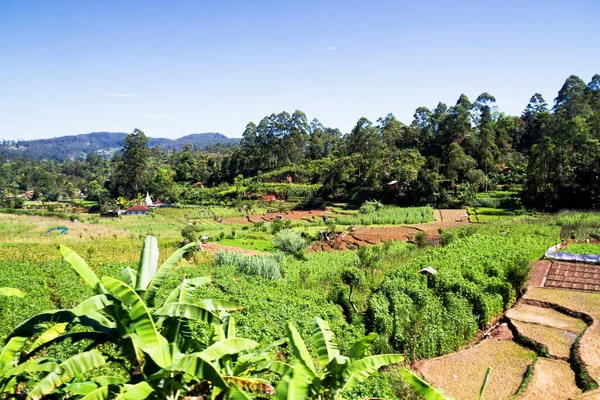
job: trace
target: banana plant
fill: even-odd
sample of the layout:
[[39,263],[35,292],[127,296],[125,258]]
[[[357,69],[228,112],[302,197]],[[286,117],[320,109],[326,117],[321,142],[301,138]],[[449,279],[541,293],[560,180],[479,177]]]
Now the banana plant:
[[[140,379],[147,378],[153,390],[161,390],[166,397],[186,391],[186,387],[177,384],[181,375],[194,378],[187,381],[209,381],[211,386],[227,393],[229,388],[215,364],[215,360],[202,353],[198,342],[192,338],[189,322],[194,320],[219,326],[221,321],[217,313],[223,310],[228,311],[242,309],[239,305],[227,301],[209,300],[193,303],[193,292],[198,286],[210,282],[209,278],[184,279],[181,285],[172,291],[163,305],[156,308],[155,300],[156,294],[169,273],[186,251],[196,245],[192,243],[176,251],[159,268],[158,263],[159,256],[156,238],[146,237],[137,270],[128,267],[123,270],[119,279],[108,277],[99,278],[80,256],[62,245],[59,252],[93,291],[94,295],[73,308],[46,312],[33,317],[16,327],[8,336],[8,343],[19,338],[34,340],[33,344],[20,361],[25,362],[32,360],[43,349],[68,339],[74,342],[85,340],[92,343],[86,349],[93,349],[104,343],[114,343],[121,354],[128,362],[123,364],[130,368],[131,384],[139,383]],[[86,386],[94,389],[85,395],[91,398],[106,398],[115,394],[115,382],[108,385],[92,384]],[[122,383],[118,388],[119,396],[124,396],[132,390],[136,393],[146,393],[148,388]],[[83,363],[93,361],[92,354],[88,352],[78,360]],[[36,390],[36,394],[47,395],[46,385]],[[75,325],[86,329],[72,330]]]
[[296,360],[292,366],[281,362],[271,362],[270,369],[281,374],[282,378],[276,388],[275,399],[281,400],[302,399],[343,399],[346,392],[378,371],[381,367],[403,361],[403,356],[395,354],[372,355],[364,357],[365,351],[378,334],[372,333],[355,342],[352,347],[346,355],[341,355],[335,343],[335,337],[326,321],[317,318],[313,321],[312,340],[318,356],[318,364],[315,365],[306,345],[293,323],[287,323],[287,336]]

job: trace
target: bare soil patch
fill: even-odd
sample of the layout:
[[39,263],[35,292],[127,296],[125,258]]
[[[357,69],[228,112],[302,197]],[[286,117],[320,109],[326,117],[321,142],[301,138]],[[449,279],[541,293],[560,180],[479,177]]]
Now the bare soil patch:
[[600,293],[550,288],[530,288],[523,298],[534,300],[542,301],[559,305],[591,316],[594,320],[584,333],[579,342],[579,350],[582,359],[588,369],[591,376],[598,381],[600,381],[600,325],[598,321],[600,320]]
[[549,260],[538,260],[532,264],[532,268],[530,278],[527,283],[528,288],[529,286],[535,287],[541,287],[544,285],[544,281],[553,262]]
[[600,266],[588,264],[553,261],[549,270],[544,287],[551,287],[591,291],[600,291]]
[[576,338],[582,332],[572,332],[567,330],[550,327],[549,326],[532,323],[513,320],[514,325],[521,334],[538,342],[544,344],[547,348],[551,356],[567,360],[570,355],[570,350]]
[[479,391],[488,367],[493,367],[485,394],[485,398],[492,399],[507,399],[516,393],[522,381],[525,371],[535,358],[535,353],[518,345],[514,341],[491,339],[482,342],[472,348],[445,356],[424,361],[417,370],[435,387],[444,389],[445,393],[459,400],[464,399],[470,400],[478,398]]
[[583,332],[587,326],[585,322],[577,318],[571,317],[552,309],[548,308],[538,307],[522,303],[518,303],[517,307],[511,309],[506,312],[506,316],[512,320],[542,325],[558,329],[579,333]]
[[242,253],[249,256],[260,255],[265,255],[269,253],[254,250],[250,250],[237,247],[233,246],[222,245],[217,243],[211,242],[207,242],[209,243],[202,244],[202,249],[207,250],[215,254],[219,250],[223,250],[231,252],[237,252]]
[[576,386],[574,373],[567,362],[560,360],[555,360],[543,358],[539,358],[534,367],[533,377],[529,383],[525,392],[516,399],[523,400],[554,399],[569,399],[581,394],[581,390]]

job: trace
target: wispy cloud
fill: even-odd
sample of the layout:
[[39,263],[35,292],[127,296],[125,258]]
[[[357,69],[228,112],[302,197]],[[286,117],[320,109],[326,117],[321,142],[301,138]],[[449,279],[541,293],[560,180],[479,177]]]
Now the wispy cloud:
[[163,119],[167,117],[168,115],[169,114],[161,113],[142,113],[140,114],[136,114],[136,116],[153,119]]
[[327,48],[327,50],[332,51],[337,50],[337,47],[333,46],[331,46]]
[[119,97],[139,97],[138,95],[134,94],[130,94],[114,93],[104,92],[100,92],[100,94],[104,96]]

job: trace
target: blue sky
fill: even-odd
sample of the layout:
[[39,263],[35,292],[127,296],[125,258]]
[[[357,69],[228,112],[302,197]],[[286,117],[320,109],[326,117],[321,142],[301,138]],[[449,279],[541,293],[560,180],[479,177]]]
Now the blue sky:
[[178,137],[195,132],[217,131],[238,138],[247,124],[273,112],[301,110],[325,124],[348,132],[361,116],[374,120],[391,112],[407,124],[418,106],[434,107],[439,101],[454,104],[462,92],[473,100],[484,90],[496,96],[501,111],[519,115],[534,92],[541,92],[550,105],[567,76],[575,73],[588,83],[594,73],[600,73],[600,54],[598,50],[600,1],[416,1],[127,1],[56,1],[0,0],[0,139],[29,139],[101,131],[132,131],[137,127],[151,136]]

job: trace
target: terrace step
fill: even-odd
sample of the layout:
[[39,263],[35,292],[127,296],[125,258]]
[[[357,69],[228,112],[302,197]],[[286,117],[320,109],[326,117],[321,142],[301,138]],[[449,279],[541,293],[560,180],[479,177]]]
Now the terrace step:
[[575,376],[570,366],[566,361],[549,359],[543,358],[539,358],[534,367],[533,376],[525,391],[521,396],[517,397],[518,400],[551,399],[570,399],[581,394],[581,390],[575,385]]

